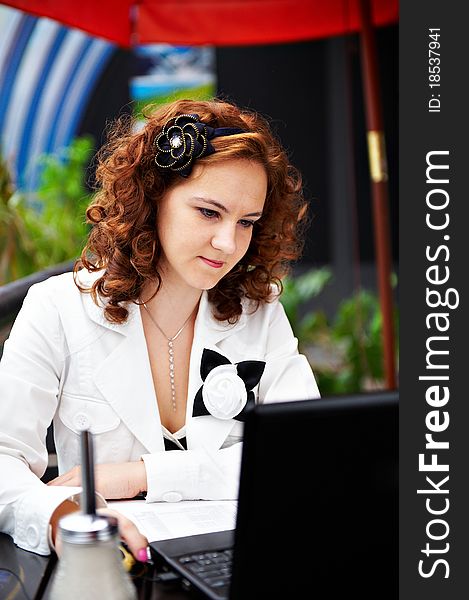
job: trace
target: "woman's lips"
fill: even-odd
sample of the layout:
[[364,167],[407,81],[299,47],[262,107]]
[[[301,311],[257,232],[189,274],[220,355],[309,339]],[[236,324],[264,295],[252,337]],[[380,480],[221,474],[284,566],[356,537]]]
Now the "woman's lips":
[[222,267],[224,263],[221,261],[214,261],[201,256],[200,259],[208,265],[214,268],[220,268]]

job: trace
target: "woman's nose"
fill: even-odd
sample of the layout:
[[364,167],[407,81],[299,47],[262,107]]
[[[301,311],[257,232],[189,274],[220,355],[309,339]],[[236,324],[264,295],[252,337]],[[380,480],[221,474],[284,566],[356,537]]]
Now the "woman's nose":
[[212,247],[222,252],[226,255],[231,255],[235,252],[236,248],[236,225],[232,226],[233,225],[227,223],[222,226],[218,227],[214,235],[213,235],[211,243]]

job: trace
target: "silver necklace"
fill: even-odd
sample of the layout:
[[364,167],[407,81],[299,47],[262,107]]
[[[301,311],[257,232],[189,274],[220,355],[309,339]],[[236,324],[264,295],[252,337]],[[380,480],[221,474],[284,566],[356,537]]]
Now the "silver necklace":
[[161,333],[166,339],[168,343],[169,368],[169,372],[171,391],[171,404],[173,412],[176,412],[177,408],[176,397],[175,383],[174,376],[174,354],[173,343],[177,338],[183,330],[189,321],[193,314],[195,309],[191,313],[182,326],[177,332],[174,336],[170,337],[167,336],[155,320],[145,302],[143,305],[147,312],[151,320]]

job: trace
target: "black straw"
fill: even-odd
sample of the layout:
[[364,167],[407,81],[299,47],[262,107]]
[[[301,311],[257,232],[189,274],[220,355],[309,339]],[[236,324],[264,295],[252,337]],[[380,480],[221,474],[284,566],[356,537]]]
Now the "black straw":
[[83,430],[81,433],[81,453],[82,475],[82,499],[81,506],[83,514],[96,515],[95,491],[94,470],[93,442],[91,433],[87,430]]

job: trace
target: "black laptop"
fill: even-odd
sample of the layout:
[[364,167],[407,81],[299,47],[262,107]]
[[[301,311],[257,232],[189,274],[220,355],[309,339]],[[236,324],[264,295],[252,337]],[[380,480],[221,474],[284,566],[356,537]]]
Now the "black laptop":
[[180,574],[185,584],[196,588],[208,598],[238,600],[281,598],[325,598],[398,599],[398,395],[397,391],[258,405],[246,416],[236,530],[154,542],[151,546],[156,560]]

